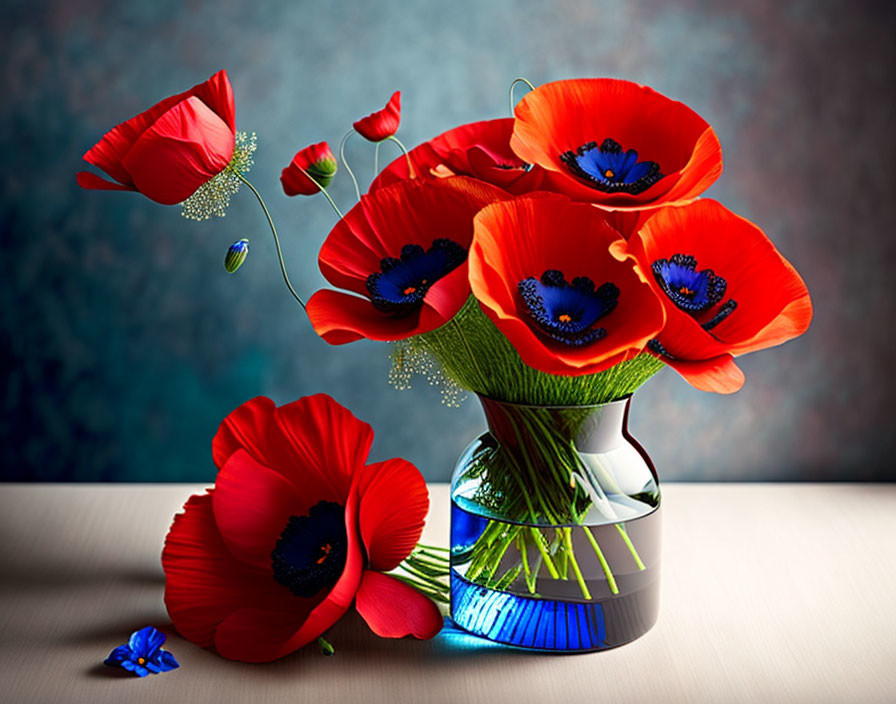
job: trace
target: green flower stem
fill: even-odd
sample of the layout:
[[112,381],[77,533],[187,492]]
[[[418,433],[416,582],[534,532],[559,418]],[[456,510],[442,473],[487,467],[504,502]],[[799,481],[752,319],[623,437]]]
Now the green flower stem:
[[302,172],[319,190],[326,198],[339,219],[342,219],[344,216],[324,186],[323,186],[306,170],[298,167]]
[[566,547],[568,558],[571,565],[577,581],[584,597],[588,600],[592,598],[589,590],[586,584],[574,554],[571,538],[571,528],[563,528],[563,540]]
[[609,588],[614,595],[619,593],[619,591],[615,578],[605,557],[602,551],[592,533],[590,527],[584,525],[583,529],[600,563],[605,575]]
[[360,201],[360,197],[361,195],[359,185],[356,177],[349,165],[345,157],[345,145],[348,139],[356,132],[352,129],[347,132],[343,137],[340,144],[339,151],[340,159],[342,163],[352,180],[356,194],[357,199]]
[[407,149],[399,139],[393,135],[391,135],[382,141],[390,140],[396,143],[404,154],[408,167],[410,179],[416,178],[416,174]]
[[627,534],[627,532],[621,524],[617,523],[615,526],[629,550],[640,572],[646,568],[631,540]]
[[511,84],[509,90],[509,111],[512,118],[515,113],[514,109],[515,105],[514,96],[514,88],[519,83],[523,83],[527,85],[530,90],[534,90],[535,86],[528,80],[522,77],[517,77]]
[[379,153],[381,142],[377,142],[375,146],[374,157],[374,177],[379,173],[378,160],[379,162]]
[[306,306],[304,302],[294,289],[290,281],[287,273],[279,239],[273,220],[269,212],[263,199],[257,189],[241,174],[237,174],[238,178],[254,193],[265,215],[273,236],[275,244],[282,275],[285,283],[290,292],[304,310]]

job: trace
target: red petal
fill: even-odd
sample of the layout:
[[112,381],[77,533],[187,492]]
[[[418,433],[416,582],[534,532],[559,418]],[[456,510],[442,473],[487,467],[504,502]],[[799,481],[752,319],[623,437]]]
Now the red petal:
[[182,101],[195,95],[217,114],[229,127],[231,132],[235,134],[234,102],[232,90],[226,72],[222,69],[205,82],[195,86],[187,91],[167,98],[140,114],[113,128],[92,148],[82,157],[88,162],[102,169],[113,178],[125,185],[133,186],[131,177],[121,164],[127,153],[139,138],[154,122],[171,108]]
[[230,551],[237,559],[270,574],[272,561],[271,554],[290,517],[306,515],[311,506],[320,500],[311,492],[301,492],[281,474],[258,463],[243,449],[234,453],[220,470],[216,478],[213,505],[215,520],[222,538]]
[[131,186],[111,182],[96,175],[90,172],[83,171],[76,174],[77,182],[79,186],[86,189],[109,190],[114,190],[132,191],[137,190]]
[[356,598],[356,608],[374,633],[381,637],[396,638],[411,635],[420,639],[432,638],[439,633],[443,624],[443,619],[436,605],[431,600],[404,583],[392,577],[372,571],[365,570]]
[[215,628],[232,612],[248,606],[257,606],[289,613],[291,617],[301,620],[314,604],[313,600],[305,600],[295,596],[267,575],[235,559],[225,545],[218,531],[213,512],[213,493],[191,497],[184,506],[184,512],[176,516],[166,539],[162,555],[162,563],[166,576],[165,603],[174,626],[182,636],[204,648],[213,644]]
[[369,566],[373,570],[387,571],[395,568],[410,554],[420,538],[429,506],[429,498],[424,478],[415,466],[399,457],[370,465],[364,469],[361,480],[359,521],[362,539],[367,550]]
[[742,387],[745,380],[744,374],[735,363],[732,355],[726,354],[711,359],[696,361],[687,361],[662,359],[669,366],[673,368],[695,388],[704,391],[726,394],[734,393]]
[[180,203],[191,195],[203,184],[222,171],[230,161],[234,147],[234,133],[226,123],[197,97],[191,97],[172,108],[156,120],[136,141],[121,162],[128,173],[136,189],[154,201],[164,204]]
[[220,425],[212,443],[213,460],[218,468],[222,467],[232,454],[241,448],[247,450],[256,461],[263,465],[270,467],[278,466],[279,455],[269,436],[273,423],[273,414],[276,407],[271,399],[264,397],[256,397],[238,407],[225,418]]
[[290,404],[277,408],[274,414],[276,425],[285,440],[286,461],[277,468],[306,495],[315,496],[317,501],[326,500],[345,505],[353,479],[364,468],[373,439],[373,430],[368,424],[358,419],[347,409],[325,394],[318,394],[302,398]]
[[265,662],[283,657],[319,637],[339,619],[349,608],[357,592],[360,583],[363,566],[363,557],[358,537],[358,501],[357,484],[351,490],[346,502],[347,559],[342,575],[323,600],[305,615],[295,618],[272,609],[256,606],[239,610],[227,617],[216,630],[215,643],[218,653],[227,658],[251,662]]
[[406,338],[420,333],[419,315],[412,315],[402,318],[391,316],[376,309],[369,299],[337,291],[323,289],[312,295],[306,306],[306,312],[316,333],[330,344],[337,345],[355,341],[363,338],[382,341],[392,341]]
[[373,142],[379,142],[395,134],[400,124],[400,91],[396,91],[392,96],[384,108],[369,115],[353,124],[354,129],[366,139]]

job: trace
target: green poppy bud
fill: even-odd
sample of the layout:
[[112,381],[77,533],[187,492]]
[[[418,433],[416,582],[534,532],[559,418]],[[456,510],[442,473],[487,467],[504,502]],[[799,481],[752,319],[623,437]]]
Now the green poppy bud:
[[232,244],[229,248],[225,257],[224,264],[225,270],[229,273],[233,273],[237,271],[246,259],[249,251],[248,244],[248,240],[244,238]]

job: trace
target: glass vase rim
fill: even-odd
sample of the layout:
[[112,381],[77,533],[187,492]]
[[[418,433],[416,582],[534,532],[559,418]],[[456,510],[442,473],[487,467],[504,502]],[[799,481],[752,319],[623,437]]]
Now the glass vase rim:
[[480,403],[484,400],[491,403],[506,406],[510,406],[527,409],[558,410],[570,410],[595,409],[608,407],[617,404],[625,404],[633,398],[634,393],[630,393],[613,400],[601,403],[587,404],[538,404],[500,400],[481,393],[474,392],[475,396],[479,399]]

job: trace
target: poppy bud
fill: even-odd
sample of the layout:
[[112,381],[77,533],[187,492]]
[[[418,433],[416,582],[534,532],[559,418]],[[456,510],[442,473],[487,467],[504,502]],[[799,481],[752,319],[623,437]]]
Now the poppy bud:
[[396,91],[392,96],[384,108],[369,115],[353,123],[354,129],[366,139],[372,142],[379,142],[393,136],[398,129],[400,122],[400,91]]
[[237,271],[247,258],[249,249],[248,244],[248,240],[244,238],[232,244],[229,248],[225,257],[224,264],[225,270],[229,273],[233,273]]
[[327,188],[332,182],[337,170],[337,162],[329,146],[325,141],[304,148],[297,153],[290,164],[282,171],[281,181],[284,191],[288,196],[301,195],[313,195],[319,191],[318,185],[322,188]]

